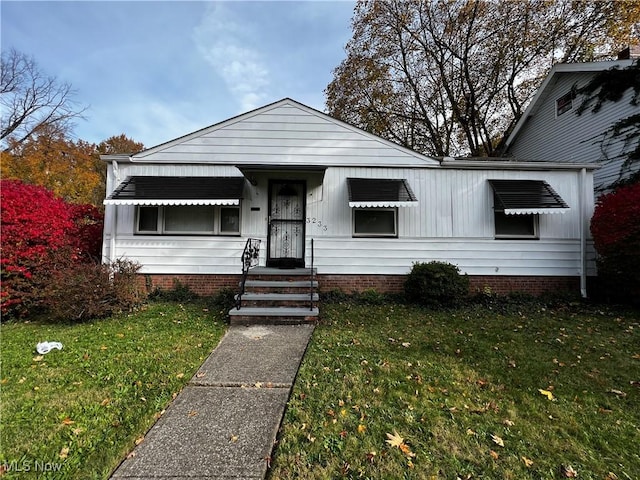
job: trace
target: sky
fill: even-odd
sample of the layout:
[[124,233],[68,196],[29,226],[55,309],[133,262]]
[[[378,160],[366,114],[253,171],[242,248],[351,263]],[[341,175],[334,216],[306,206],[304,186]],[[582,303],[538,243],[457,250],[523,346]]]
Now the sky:
[[95,143],[122,133],[150,147],[287,97],[319,110],[325,111],[324,90],[332,78],[332,72],[346,56],[344,48],[351,35],[351,20],[355,1],[241,1],[211,2],[155,1],[1,1],[0,5],[0,39],[2,50],[14,48],[33,57],[43,73],[71,84],[75,92],[74,100],[88,108],[73,130],[73,138]]

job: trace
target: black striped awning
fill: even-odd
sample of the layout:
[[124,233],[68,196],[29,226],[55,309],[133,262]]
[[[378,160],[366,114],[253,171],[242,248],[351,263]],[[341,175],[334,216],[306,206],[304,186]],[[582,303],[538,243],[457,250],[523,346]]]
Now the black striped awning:
[[561,197],[546,181],[538,180],[488,180],[494,192],[494,209],[497,211],[502,211],[506,214],[543,214],[564,213],[570,208]]
[[180,177],[158,176],[130,176],[123,181],[104,202],[105,205],[238,205],[242,197],[245,177]]
[[387,207],[406,207],[417,206],[418,202],[409,185],[406,179],[352,178],[348,178],[349,206],[358,208]]

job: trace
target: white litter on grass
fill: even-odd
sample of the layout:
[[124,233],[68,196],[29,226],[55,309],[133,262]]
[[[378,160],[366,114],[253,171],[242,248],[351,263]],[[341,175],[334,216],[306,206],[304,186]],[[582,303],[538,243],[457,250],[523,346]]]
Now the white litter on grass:
[[41,342],[37,344],[36,349],[39,354],[43,355],[48,353],[53,349],[55,349],[62,350],[63,346],[62,343],[58,342]]

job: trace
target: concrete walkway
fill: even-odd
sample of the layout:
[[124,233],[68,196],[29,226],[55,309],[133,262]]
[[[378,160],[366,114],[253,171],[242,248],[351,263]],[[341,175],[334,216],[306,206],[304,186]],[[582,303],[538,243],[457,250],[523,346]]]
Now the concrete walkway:
[[288,325],[284,326],[231,326],[221,342],[159,420],[150,430],[143,441],[118,468],[111,479],[185,478],[190,479],[261,479],[265,477],[271,453],[297,371],[313,330],[313,325]]

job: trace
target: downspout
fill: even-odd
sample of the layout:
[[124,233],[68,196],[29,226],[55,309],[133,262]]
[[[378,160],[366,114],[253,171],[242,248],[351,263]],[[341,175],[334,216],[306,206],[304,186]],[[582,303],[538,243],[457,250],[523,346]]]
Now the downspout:
[[[112,264],[116,259],[116,243],[117,225],[118,221],[117,217],[118,207],[117,205],[109,205],[112,211],[111,219],[110,232],[110,238],[109,261]],[[119,167],[116,161],[112,161],[112,169],[114,177],[114,182],[117,184],[119,181]]]
[[586,229],[587,225],[586,218],[586,195],[585,191],[586,179],[586,168],[581,168],[579,176],[579,191],[580,237],[580,290],[582,298],[587,298],[587,276]]

